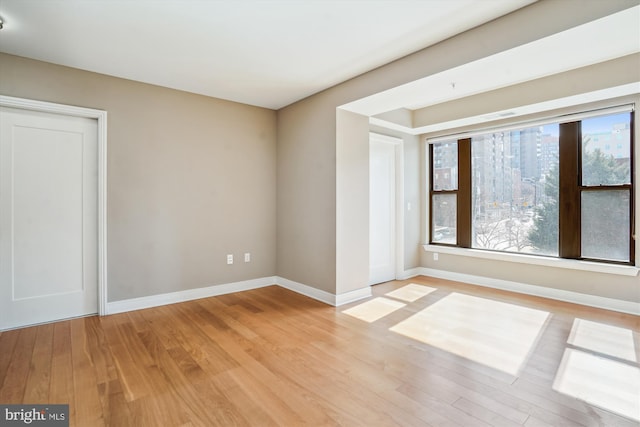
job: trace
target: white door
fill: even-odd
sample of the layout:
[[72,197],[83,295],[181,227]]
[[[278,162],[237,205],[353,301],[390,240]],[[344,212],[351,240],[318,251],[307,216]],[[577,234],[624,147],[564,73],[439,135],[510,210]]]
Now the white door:
[[395,279],[396,237],[396,193],[395,144],[379,140],[379,138],[372,136],[370,140],[370,268],[370,285]]
[[97,313],[97,251],[98,247],[97,198],[97,120],[2,107],[0,111],[0,330],[90,314]]

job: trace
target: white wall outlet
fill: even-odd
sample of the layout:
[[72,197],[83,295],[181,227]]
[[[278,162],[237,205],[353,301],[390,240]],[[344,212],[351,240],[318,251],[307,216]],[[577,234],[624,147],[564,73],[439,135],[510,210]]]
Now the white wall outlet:
[[244,260],[245,264],[246,262],[250,262],[251,260],[251,254],[249,253],[245,253],[244,256]]
[[439,257],[439,254],[437,253],[433,253],[433,259],[434,261],[438,261]]
[[233,264],[233,256],[232,254],[228,254],[227,257],[227,263],[228,265]]

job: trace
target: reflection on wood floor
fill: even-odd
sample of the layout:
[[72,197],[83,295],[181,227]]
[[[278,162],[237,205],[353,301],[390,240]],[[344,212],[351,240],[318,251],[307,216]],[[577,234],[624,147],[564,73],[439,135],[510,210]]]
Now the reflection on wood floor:
[[104,317],[90,317],[0,333],[0,403],[70,403],[71,426],[154,426],[309,425],[386,426],[639,426],[640,412],[640,319],[634,316],[425,277],[374,286],[374,297],[335,309],[277,286]]

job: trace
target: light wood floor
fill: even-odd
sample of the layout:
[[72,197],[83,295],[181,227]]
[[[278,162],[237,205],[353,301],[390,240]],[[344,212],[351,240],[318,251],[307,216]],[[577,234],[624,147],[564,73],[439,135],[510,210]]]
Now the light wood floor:
[[633,401],[640,389],[634,381],[640,370],[640,322],[638,317],[434,279],[422,277],[374,286],[374,298],[334,308],[275,286],[245,292],[104,317],[90,317],[0,333],[0,403],[70,403],[71,426],[235,426],[301,425],[388,426],[638,426]]

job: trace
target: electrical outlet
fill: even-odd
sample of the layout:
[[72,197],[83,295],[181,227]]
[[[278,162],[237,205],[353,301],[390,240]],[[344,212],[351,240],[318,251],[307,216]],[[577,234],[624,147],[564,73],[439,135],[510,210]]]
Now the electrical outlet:
[[233,264],[233,256],[232,254],[228,254],[227,257],[227,263],[228,265]]
[[433,253],[433,259],[434,261],[438,261],[439,257],[439,254],[437,253]]
[[251,261],[251,254],[249,253],[245,253],[244,256],[244,262],[246,263]]

